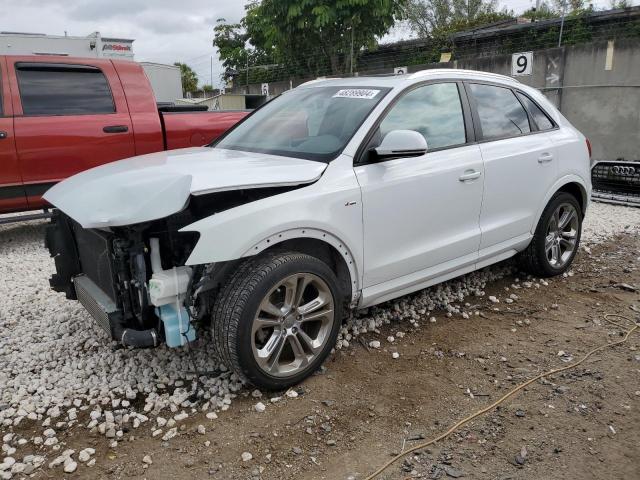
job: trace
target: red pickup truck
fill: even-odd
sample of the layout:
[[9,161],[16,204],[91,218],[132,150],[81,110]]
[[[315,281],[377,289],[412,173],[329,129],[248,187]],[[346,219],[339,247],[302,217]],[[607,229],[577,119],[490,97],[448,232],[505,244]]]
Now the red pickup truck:
[[0,213],[18,212],[46,207],[41,195],[55,183],[78,172],[112,161],[157,151],[203,145],[212,141],[246,115],[246,111],[187,111],[183,108],[158,108],[151,86],[141,66],[130,61],[49,56],[0,56]]

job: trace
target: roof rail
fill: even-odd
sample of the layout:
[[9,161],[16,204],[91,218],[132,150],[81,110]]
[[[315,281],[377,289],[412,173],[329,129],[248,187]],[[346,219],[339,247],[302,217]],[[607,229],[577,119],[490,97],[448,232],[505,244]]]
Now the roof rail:
[[430,74],[443,74],[452,73],[480,77],[491,78],[518,83],[517,79],[504,75],[481,71],[461,69],[425,69],[409,74],[408,78],[411,79],[421,78],[429,75]]

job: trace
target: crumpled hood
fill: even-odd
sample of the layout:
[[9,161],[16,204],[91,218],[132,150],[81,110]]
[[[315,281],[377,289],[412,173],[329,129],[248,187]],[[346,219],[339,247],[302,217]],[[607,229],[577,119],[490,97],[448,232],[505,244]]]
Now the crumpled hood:
[[199,147],[149,154],[111,163],[88,170],[60,182],[45,193],[44,199],[61,210],[86,228],[95,228],[128,225],[163,218],[184,209],[190,194],[196,195],[219,191],[278,186],[296,185],[314,182],[321,176],[326,167],[325,163],[285,157],[205,147]]

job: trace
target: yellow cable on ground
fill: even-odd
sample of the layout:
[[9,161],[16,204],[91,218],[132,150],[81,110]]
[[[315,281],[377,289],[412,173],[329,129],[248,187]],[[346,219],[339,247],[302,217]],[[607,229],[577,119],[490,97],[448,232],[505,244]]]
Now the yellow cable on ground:
[[[636,324],[627,331],[621,340],[594,348],[578,361],[563,367],[550,370],[535,377],[519,385],[495,402],[460,421],[454,425],[448,430],[442,434],[432,439],[417,445],[406,451],[395,456],[373,473],[364,480],[371,480],[379,475],[396,461],[413,452],[427,447],[445,438],[462,426],[474,419],[490,411],[521,390],[526,387],[542,378],[550,376],[576,367],[581,364],[594,354],[605,349],[619,345],[627,341],[629,337],[640,325]],[[631,318],[617,314],[605,314],[604,319],[608,322],[621,328],[625,326],[608,319],[609,315],[625,319],[633,323],[635,323]]]

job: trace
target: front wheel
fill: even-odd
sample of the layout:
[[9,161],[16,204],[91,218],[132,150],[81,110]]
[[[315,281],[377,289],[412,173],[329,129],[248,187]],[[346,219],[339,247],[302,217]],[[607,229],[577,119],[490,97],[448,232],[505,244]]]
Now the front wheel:
[[272,253],[246,261],[231,278],[218,297],[213,310],[212,325],[217,352],[223,362],[233,369],[241,378],[256,386],[270,390],[284,389],[299,382],[313,373],[323,362],[335,344],[340,325],[343,302],[334,272],[320,259],[301,253]]
[[522,266],[532,274],[543,277],[548,277],[561,274],[569,269],[577,252],[581,236],[582,222],[582,212],[579,204],[573,195],[564,192],[560,192],[555,194],[547,205],[542,214],[531,242],[525,251],[520,254]]

